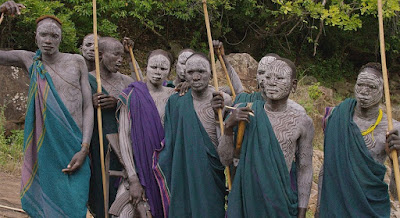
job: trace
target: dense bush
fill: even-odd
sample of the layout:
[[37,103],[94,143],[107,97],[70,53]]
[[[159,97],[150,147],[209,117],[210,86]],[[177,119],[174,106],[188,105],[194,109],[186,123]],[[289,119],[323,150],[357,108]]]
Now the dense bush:
[[[328,0],[273,0],[269,1],[253,0],[209,0],[208,5],[212,27],[213,38],[224,41],[228,51],[249,53],[257,59],[270,51],[292,59],[303,69],[322,69],[309,71],[313,76],[324,78],[335,73],[340,75],[331,79],[351,76],[353,72],[365,62],[379,60],[377,13],[376,0],[358,0],[352,1]],[[207,41],[201,0],[176,0],[170,1],[148,0],[97,0],[99,33],[103,35],[119,37],[129,36],[136,41],[137,49],[146,51],[159,47],[172,50],[187,47],[203,51],[207,51]],[[35,50],[34,37],[35,26],[34,21],[40,14],[56,14],[64,23],[64,32],[61,50],[67,52],[77,52],[83,36],[92,31],[92,2],[85,0],[21,0],[27,7],[22,16],[6,18],[0,29],[0,47],[8,47]],[[398,15],[400,8],[398,0],[386,0],[384,6],[386,43],[388,52],[389,66],[398,69],[396,60],[399,56],[400,46]],[[326,60],[323,67],[318,67],[322,60]],[[330,70],[329,65],[334,66]]]

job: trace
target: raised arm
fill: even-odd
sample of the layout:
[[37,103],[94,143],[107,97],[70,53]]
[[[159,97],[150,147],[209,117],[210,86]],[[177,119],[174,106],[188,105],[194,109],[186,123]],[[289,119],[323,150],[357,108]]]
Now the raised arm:
[[6,51],[0,50],[0,65],[13,66],[19,67],[23,69],[27,72],[28,72],[29,67],[32,66],[34,53],[29,51],[21,50],[16,50]]
[[[133,50],[134,44],[134,43],[130,38],[126,37],[125,36],[122,43],[123,43],[125,54],[126,52],[128,57],[129,63],[129,65],[132,72],[132,77],[136,82],[136,78],[134,68],[130,54],[129,48],[130,46]],[[136,60],[135,59],[135,64],[137,69],[139,73],[140,80],[143,81],[143,75],[139,65],[138,64]]]
[[[0,51],[0,65],[12,66],[21,67],[27,72],[30,66],[32,65],[33,61],[32,59],[35,53],[31,52],[22,50]],[[20,10],[24,8],[25,8],[25,6],[21,4],[16,3],[13,1],[7,1],[0,5],[0,12],[9,15],[20,15]]]
[[[236,95],[240,94],[240,93],[244,92],[244,89],[240,79],[237,73],[226,58],[224,51],[223,43],[217,40],[214,40],[213,43],[214,47],[217,52],[221,52],[221,55],[225,63],[228,73],[231,82]],[[222,87],[222,88],[225,92],[230,93],[232,94],[230,89],[226,87]]]
[[311,191],[313,171],[312,164],[312,158],[313,152],[312,141],[314,137],[314,128],[313,123],[310,117],[306,116],[304,124],[303,132],[299,140],[298,148],[296,156],[296,166],[298,190],[299,208],[299,217],[305,217]]

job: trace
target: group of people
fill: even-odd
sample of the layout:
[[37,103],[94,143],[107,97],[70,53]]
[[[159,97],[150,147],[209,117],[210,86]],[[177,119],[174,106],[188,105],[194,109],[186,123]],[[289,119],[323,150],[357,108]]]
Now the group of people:
[[[22,168],[21,199],[23,209],[32,217],[85,217],[88,209],[96,217],[105,217],[106,213],[116,217],[306,217],[313,176],[312,164],[314,125],[304,108],[289,98],[290,93],[297,91],[296,67],[292,61],[271,53],[264,56],[259,62],[256,77],[260,91],[249,94],[245,92],[239,77],[225,57],[222,42],[213,41],[214,47],[224,58],[236,97],[231,97],[232,91],[225,87],[218,91],[209,84],[212,74],[210,60],[207,55],[186,48],[179,53],[176,64],[176,80],[166,81],[174,64],[174,57],[168,52],[157,48],[149,54],[144,78],[140,70],[141,80],[119,73],[124,54],[133,43],[128,37],[121,42],[115,38],[99,36],[100,75],[103,92],[97,93],[94,58],[94,34],[85,37],[80,48],[82,55],[62,53],[58,49],[61,41],[62,23],[57,17],[47,15],[36,19],[36,42],[39,49],[35,52],[19,50],[0,51],[0,65],[20,66],[30,74],[30,84],[24,134],[24,160]],[[356,99],[347,99],[336,107],[327,109],[324,118],[324,163],[319,176],[317,217],[390,217],[389,190],[395,198],[397,192],[392,174],[389,187],[383,180],[386,169],[383,165],[392,149],[400,149],[399,122],[394,120],[394,130],[387,132],[388,121],[386,116],[379,107],[383,94],[382,67],[377,63],[368,63],[360,69],[354,91]],[[99,139],[96,116],[98,106],[102,112],[104,151],[106,155],[107,190],[108,196],[104,204]],[[0,10],[8,14],[18,14],[23,5],[8,1],[0,5]],[[224,116],[223,135],[218,119],[219,109]],[[228,193],[226,179],[234,181]],[[237,128],[244,123],[246,129]]]

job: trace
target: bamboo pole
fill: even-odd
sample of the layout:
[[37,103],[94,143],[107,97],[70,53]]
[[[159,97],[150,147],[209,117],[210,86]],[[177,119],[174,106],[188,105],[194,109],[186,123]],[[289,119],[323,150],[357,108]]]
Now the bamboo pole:
[[224,59],[223,59],[220,49],[218,49],[218,57],[220,61],[222,67],[226,77],[228,85],[232,93],[233,100],[234,99],[236,98],[236,94],[230,79],[230,77],[227,70]]
[[[384,82],[384,91],[386,104],[388,124],[388,131],[392,130],[393,128],[392,115],[392,110],[390,98],[389,86],[388,79],[388,75],[386,63],[385,51],[384,30],[383,22],[382,1],[383,0],[378,0],[378,14],[379,28],[380,48],[382,67],[383,76]],[[397,150],[393,150],[390,154],[391,157],[393,161],[393,167],[396,185],[398,197],[399,201],[400,199],[400,177],[399,166],[398,161]]]
[[[216,68],[214,56],[214,52],[212,40],[210,25],[208,13],[207,8],[207,0],[202,0],[204,12],[206,27],[207,31],[208,41],[210,53],[211,65],[212,69],[214,86],[216,91],[219,91],[217,75],[216,70]],[[219,109],[218,112],[218,117],[221,130],[221,135],[225,134],[224,133],[224,130],[222,114],[222,109]]]
[[[214,52],[212,40],[211,31],[208,13],[207,8],[207,0],[202,0],[204,13],[205,21],[207,32],[208,41],[210,53],[211,64],[213,75],[213,80],[215,89],[217,92],[219,91],[217,75],[215,63]],[[218,119],[220,127],[221,133],[221,135],[224,135],[224,129],[222,113],[222,109],[218,109]],[[229,167],[226,167],[226,174],[228,182],[228,189],[231,190],[232,183],[230,173]]]
[[19,208],[9,207],[4,205],[0,205],[0,209],[1,208],[14,211],[26,214],[27,213],[23,210]]
[[[102,174],[103,196],[104,198],[104,207],[105,217],[108,218],[108,209],[107,198],[108,196],[106,184],[106,176],[105,172],[104,153],[103,136],[102,121],[102,113],[101,108],[102,107],[98,106],[97,111],[98,131],[99,135],[100,153],[101,166]],[[96,0],[93,0],[93,31],[94,37],[95,59],[96,73],[97,89],[97,93],[101,93],[102,91],[100,72],[100,66],[98,44],[97,23],[97,11]]]
[[4,13],[1,13],[0,20],[0,26],[4,18]]
[[137,81],[141,81],[139,74],[139,72],[136,65],[136,61],[134,56],[132,47],[130,45],[129,47],[129,51],[131,58],[132,64],[135,72],[136,78]]
[[238,156],[240,155],[240,152],[243,140],[245,130],[246,126],[246,122],[244,121],[240,121],[238,126],[238,130],[236,143],[235,150],[235,155]]

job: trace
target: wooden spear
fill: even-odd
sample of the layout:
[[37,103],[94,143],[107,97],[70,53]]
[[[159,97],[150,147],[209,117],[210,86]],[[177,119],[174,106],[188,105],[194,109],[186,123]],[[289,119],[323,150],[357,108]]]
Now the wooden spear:
[[[215,61],[214,56],[214,52],[212,40],[210,25],[208,13],[207,8],[207,0],[202,0],[204,12],[206,27],[207,31],[208,41],[210,52],[211,65],[212,69],[214,86],[216,91],[219,91],[217,75]],[[218,112],[218,117],[221,131],[221,135],[225,134],[224,133],[224,130],[222,113],[222,109],[219,109]]]
[[[206,27],[207,31],[208,41],[210,53],[211,65],[212,69],[214,86],[216,91],[219,91],[218,84],[217,74],[216,69],[214,56],[214,52],[212,40],[211,31],[208,13],[207,8],[207,0],[202,0],[204,13]],[[224,129],[222,113],[222,109],[218,109],[218,120],[220,125],[221,135],[224,135]],[[226,167],[226,174],[228,182],[228,189],[231,190],[232,182],[231,180],[229,167]]]
[[230,77],[227,70],[224,60],[221,53],[221,49],[219,47],[218,49],[218,53],[217,51],[218,57],[219,59],[224,72],[227,80],[227,82],[232,94],[233,100],[236,98],[236,94],[230,79]]
[[[99,135],[100,153],[101,166],[102,174],[103,196],[104,198],[104,207],[105,217],[108,218],[108,202],[107,200],[108,196],[106,184],[106,176],[105,171],[104,152],[103,137],[102,120],[102,113],[101,108],[99,105],[97,109],[98,132]],[[100,72],[98,43],[97,24],[97,11],[96,0],[93,0],[93,31],[94,37],[95,59],[96,73],[97,89],[97,93],[101,93],[102,91]]]
[[[392,117],[392,110],[390,98],[389,86],[388,79],[388,75],[386,63],[385,51],[384,32],[383,19],[382,4],[382,0],[378,0],[378,12],[379,30],[380,44],[380,48],[382,68],[384,83],[384,89],[387,113],[388,125],[388,131],[392,130],[393,128]],[[400,177],[399,166],[398,161],[397,150],[394,149],[391,153],[390,155],[393,161],[393,167],[396,185],[398,197],[399,201],[400,199]]]
[[136,65],[136,61],[134,56],[132,47],[130,46],[129,45],[129,50],[130,54],[133,67],[135,72],[136,78],[137,81],[141,81],[139,74],[139,72]]
[[4,18],[4,13],[1,13],[0,20],[0,26]]

